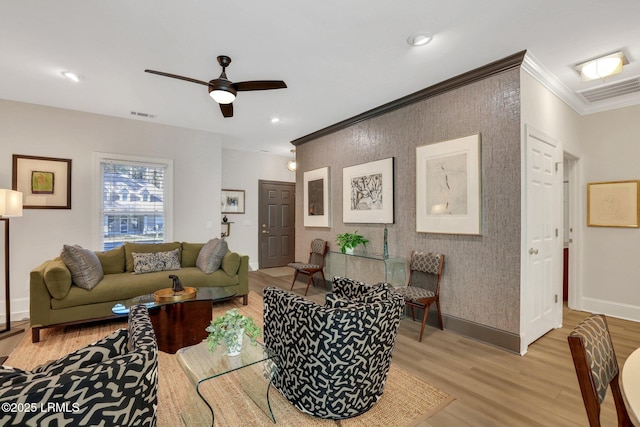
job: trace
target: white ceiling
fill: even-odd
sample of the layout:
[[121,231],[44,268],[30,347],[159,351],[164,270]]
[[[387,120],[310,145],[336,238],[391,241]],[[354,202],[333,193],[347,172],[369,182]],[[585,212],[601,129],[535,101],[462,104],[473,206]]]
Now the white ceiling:
[[[470,70],[526,49],[556,88],[581,113],[640,103],[640,93],[597,104],[583,104],[571,93],[640,75],[640,0],[341,0],[308,1],[292,0],[7,0],[0,2],[0,98],[215,132],[225,135],[225,147],[267,151],[288,156],[292,140]],[[217,104],[209,97],[205,86],[144,73],[149,68],[208,81],[221,74],[215,56],[228,54],[233,61],[226,74],[234,82],[250,80],[285,80],[288,89],[239,93],[234,105],[234,118],[223,118]],[[580,62],[623,49],[630,62],[621,73],[607,80],[583,83],[573,67]],[[424,47],[410,47],[405,41],[411,33],[422,30],[434,33],[434,40]],[[85,77],[77,85],[60,76],[65,69]],[[135,118],[130,111],[152,114],[156,118]],[[281,119],[276,125],[269,122],[274,115]]]

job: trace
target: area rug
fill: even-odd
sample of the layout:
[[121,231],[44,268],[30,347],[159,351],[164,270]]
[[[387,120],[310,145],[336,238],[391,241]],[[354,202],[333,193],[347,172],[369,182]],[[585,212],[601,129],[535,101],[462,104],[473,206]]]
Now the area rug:
[[[317,426],[364,427],[379,426],[415,426],[454,400],[452,396],[399,368],[392,364],[383,396],[368,412],[360,416],[340,421],[323,420],[311,417],[300,412],[276,392],[270,394],[277,425],[294,427]],[[27,332],[23,339],[4,364],[30,370],[38,365],[58,358],[105,336],[120,327],[126,327],[126,322],[116,321],[46,329],[41,332],[41,343],[31,343],[31,334]],[[255,426],[273,426],[273,424],[245,394],[239,385],[230,378],[222,377],[206,383],[202,393],[210,400],[215,414],[215,425],[220,427]],[[159,390],[158,427],[173,427],[183,425],[181,413],[191,405],[192,394],[189,388],[193,387],[174,356],[160,351],[159,358]],[[245,314],[251,316],[262,326],[262,297],[253,291],[249,293],[249,305],[243,306],[240,299],[226,303],[214,305],[213,316],[218,316],[230,308],[237,307]]]

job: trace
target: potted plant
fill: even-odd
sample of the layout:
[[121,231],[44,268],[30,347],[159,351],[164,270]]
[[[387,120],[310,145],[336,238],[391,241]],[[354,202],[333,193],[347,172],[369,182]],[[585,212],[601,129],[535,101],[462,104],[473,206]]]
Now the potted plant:
[[362,236],[358,234],[358,230],[355,230],[354,233],[350,233],[346,232],[338,235],[337,234],[336,241],[342,253],[348,253],[352,254],[354,249],[359,245],[366,245],[369,241]]
[[240,354],[243,336],[246,334],[254,345],[257,337],[261,336],[260,329],[252,318],[241,314],[236,307],[227,311],[225,314],[214,319],[206,329],[209,334],[207,338],[209,351],[214,352],[220,343],[224,343],[227,349],[226,354],[232,356]]

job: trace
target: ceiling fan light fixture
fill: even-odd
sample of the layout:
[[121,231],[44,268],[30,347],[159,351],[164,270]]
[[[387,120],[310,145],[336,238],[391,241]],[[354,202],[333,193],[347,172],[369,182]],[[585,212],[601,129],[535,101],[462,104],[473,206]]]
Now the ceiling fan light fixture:
[[419,32],[411,35],[407,38],[407,42],[409,45],[414,47],[423,46],[429,43],[433,38],[433,34],[428,32]]
[[628,61],[623,52],[620,51],[579,64],[575,68],[581,75],[583,81],[589,81],[597,79],[603,79],[607,77],[621,72],[624,65],[628,64]]
[[216,89],[209,92],[210,96],[219,104],[229,104],[234,101],[236,97],[235,93],[227,90],[221,89]]

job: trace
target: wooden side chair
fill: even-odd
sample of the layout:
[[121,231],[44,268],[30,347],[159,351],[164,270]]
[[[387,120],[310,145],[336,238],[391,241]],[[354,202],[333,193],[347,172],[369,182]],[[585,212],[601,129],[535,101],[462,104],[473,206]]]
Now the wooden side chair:
[[325,278],[323,270],[324,266],[325,258],[328,249],[328,245],[326,241],[321,239],[314,239],[311,244],[311,248],[308,263],[298,262],[289,263],[288,266],[295,269],[294,277],[292,282],[291,289],[292,291],[299,274],[309,275],[309,279],[307,283],[307,287],[305,293],[305,297],[307,294],[310,286],[313,281],[313,278],[316,273],[320,273],[323,281],[323,287],[325,282]]
[[412,251],[410,262],[410,273],[408,285],[392,289],[404,297],[405,303],[411,310],[412,319],[415,320],[414,308],[419,308],[424,310],[419,339],[421,343],[431,304],[436,303],[439,322],[441,331],[443,328],[443,324],[440,305],[439,292],[442,276],[445,256],[441,254]]
[[592,315],[578,324],[568,337],[568,341],[588,418],[590,427],[599,427],[601,406],[609,386],[612,391],[618,419],[618,426],[629,426],[633,425],[626,408],[619,384],[619,369],[605,316],[601,315]]

